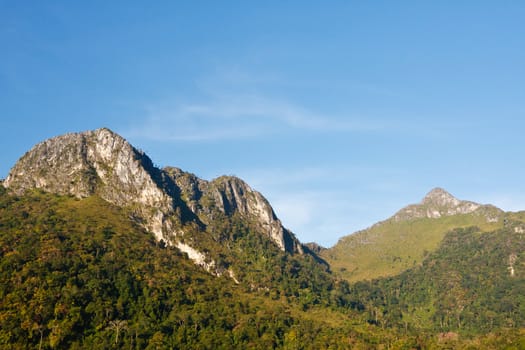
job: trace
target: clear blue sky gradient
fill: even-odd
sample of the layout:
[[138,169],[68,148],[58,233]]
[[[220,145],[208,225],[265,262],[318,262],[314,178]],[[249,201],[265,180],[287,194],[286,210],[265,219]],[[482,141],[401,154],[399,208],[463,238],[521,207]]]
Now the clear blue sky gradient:
[[208,180],[225,173],[239,176],[270,199],[279,217],[303,241],[315,241],[329,247],[341,237],[386,218],[407,204],[419,201],[432,187],[441,186],[459,198],[494,204],[508,210],[525,209],[525,2],[519,1],[146,1],[0,1],[0,99],[1,131],[0,178],[5,178],[15,161],[36,143],[55,135],[107,126],[147,152],[156,164],[177,166]]

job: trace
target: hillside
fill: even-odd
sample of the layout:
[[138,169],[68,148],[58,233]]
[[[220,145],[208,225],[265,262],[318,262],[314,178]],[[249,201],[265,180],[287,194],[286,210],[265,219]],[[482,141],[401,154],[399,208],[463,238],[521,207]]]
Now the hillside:
[[415,330],[419,332],[431,331],[436,332],[452,332],[464,335],[487,333],[499,328],[525,327],[525,263],[523,252],[525,248],[525,241],[523,233],[524,222],[513,222],[505,228],[489,232],[483,232],[476,228],[456,229],[446,234],[439,248],[428,256],[420,266],[408,270],[397,276],[356,283],[352,291],[354,302],[358,304],[369,312],[370,320],[379,324]]
[[[304,249],[293,233],[286,229],[277,217],[268,201],[258,192],[253,190],[243,180],[233,177],[220,177],[212,181],[206,181],[174,167],[159,169],[145,153],[135,148],[119,135],[106,128],[63,135],[46,140],[36,145],[15,164],[3,184],[10,192],[20,195],[36,189],[59,195],[71,195],[77,198],[85,198],[96,195],[112,204],[127,209],[139,225],[155,235],[156,239],[187,253],[195,263],[218,275],[225,274],[238,280],[247,267],[234,265],[232,257],[239,261],[244,253],[240,247],[229,243],[236,242],[242,245],[238,238],[246,239],[243,232],[248,230],[257,235],[262,244],[273,244],[279,249],[291,254],[304,254]],[[307,254],[317,258],[314,254],[307,250]]]
[[[145,231],[131,220],[125,211],[95,196],[83,199],[32,192],[21,197],[8,195],[2,189],[0,193],[0,345],[1,349],[56,348],[62,349],[157,348],[268,348],[292,346],[297,343],[310,344],[309,348],[325,348],[332,344],[349,342],[343,326],[350,320],[348,314],[329,310],[330,294],[337,290],[330,279],[304,262],[302,258],[288,257],[278,249],[271,247],[256,254],[275,255],[267,260],[273,273],[265,288],[254,290],[249,283],[236,284],[231,278],[212,276],[175,249],[160,245],[152,234]],[[365,343],[368,335],[352,331],[356,343]],[[246,279],[256,278],[247,270]]]
[[328,251],[314,244],[303,245],[281,223],[267,200],[238,177],[224,176],[208,181],[175,167],[156,168],[146,155],[106,128],[88,132],[65,135],[39,143],[19,160],[0,187],[0,349],[421,349],[472,349],[525,348],[524,272],[525,212],[505,213],[495,207],[459,200],[440,188],[430,192],[419,204],[408,206],[389,219],[344,239]]
[[334,247],[321,251],[320,255],[329,262],[333,271],[350,281],[356,281],[386,276],[393,276],[421,263],[427,255],[437,249],[448,231],[457,228],[476,226],[483,230],[488,231],[503,227],[507,214],[495,207],[466,201],[460,201],[442,189],[437,188],[428,193],[420,203],[408,206],[402,209],[389,219],[376,224],[369,228],[341,238]]
[[[0,348],[5,349],[241,349],[249,348],[260,349],[380,349],[431,348],[440,349],[463,348],[492,349],[519,343],[524,325],[520,309],[524,267],[521,255],[522,226],[516,226],[502,234],[484,234],[481,242],[476,231],[460,231],[447,238],[441,249],[427,258],[422,268],[409,271],[398,277],[350,286],[305,263],[302,256],[290,256],[270,245],[270,250],[260,250],[258,254],[273,254],[277,259],[267,260],[272,278],[266,282],[266,288],[253,289],[249,282],[237,284],[231,278],[208,273],[175,248],[163,245],[130,218],[127,212],[95,196],[83,199],[36,192],[14,197],[0,189]],[[439,340],[444,330],[456,330],[454,308],[456,297],[462,297],[470,306],[459,316],[462,326],[478,315],[477,323],[465,328],[469,332],[450,343]],[[451,293],[441,281],[455,285]],[[448,317],[439,322],[438,310]],[[491,327],[482,326],[489,316]],[[246,280],[257,277],[248,271]]]

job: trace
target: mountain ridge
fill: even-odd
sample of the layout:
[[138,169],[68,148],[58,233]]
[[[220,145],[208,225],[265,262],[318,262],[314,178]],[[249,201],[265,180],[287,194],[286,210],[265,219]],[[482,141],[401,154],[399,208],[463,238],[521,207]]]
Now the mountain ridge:
[[481,204],[464,200],[459,200],[444,189],[439,187],[436,187],[426,194],[422,200],[418,203],[409,205],[398,211],[392,218],[397,221],[408,220],[412,220],[418,218],[438,218],[444,216],[448,216],[462,214],[469,214],[484,206]]
[[[308,349],[331,348],[425,348],[492,349],[515,344],[523,346],[525,266],[524,255],[525,212],[506,213],[493,206],[459,200],[441,188],[432,189],[418,204],[409,205],[388,219],[340,240],[334,249],[325,249],[315,244],[301,244],[282,224],[266,199],[238,177],[222,176],[208,181],[175,167],[156,168],[148,157],[108,129],[72,134],[36,145],[13,167],[5,187],[0,185],[0,348],[182,348],[301,348]],[[159,237],[149,229],[160,212],[161,230],[171,228],[173,235],[162,231]]]
[[436,187],[426,194],[419,203],[405,206],[389,218],[379,222],[365,229],[340,238],[338,242],[330,248],[322,250],[318,253],[331,265],[332,269],[345,278],[354,281],[394,275],[414,266],[422,261],[428,253],[436,249],[447,232],[452,229],[473,226],[477,226],[487,230],[497,229],[503,226],[505,213],[497,207],[458,199],[442,188]]
[[106,128],[57,136],[38,143],[21,157],[2,184],[13,193],[20,194],[35,188],[47,192],[84,198],[95,194],[111,203],[129,209],[135,218],[139,222],[159,240],[176,246],[187,254],[198,264],[209,270],[216,269],[215,263],[199,247],[201,240],[196,232],[204,231],[217,215],[232,217],[237,215],[255,223],[252,228],[269,239],[282,251],[292,254],[304,254],[303,246],[291,231],[287,230],[275,214],[269,202],[258,192],[253,190],[242,180],[231,177],[222,177],[209,182],[176,168],[158,169],[145,153],[132,146],[121,136]]
[[200,179],[195,175],[174,167],[165,167],[163,170],[172,178],[181,190],[181,197],[192,211],[202,221],[206,223],[213,219],[209,216],[212,215],[211,208],[208,202],[214,202],[213,206],[223,214],[231,216],[237,211],[242,215],[248,215],[255,212],[260,219],[260,223],[280,248],[285,251],[294,251],[303,254],[303,245],[296,245],[293,239],[293,234],[281,224],[269,202],[258,192],[253,190],[246,182],[239,178],[232,176],[221,176],[210,181]]
[[[17,194],[35,188],[54,193],[82,198],[95,194],[112,203],[129,209],[136,220],[159,240],[178,247],[198,264],[215,273],[224,273],[224,268],[219,268],[212,255],[214,249],[223,250],[223,241],[235,239],[234,227],[249,223],[251,229],[266,237],[282,251],[293,254],[309,254],[321,262],[328,261],[332,266],[346,270],[347,260],[351,262],[352,270],[366,268],[353,258],[342,258],[346,255],[359,256],[359,250],[368,251],[368,255],[379,255],[381,261],[390,259],[394,261],[392,273],[400,272],[399,261],[405,269],[412,266],[438,245],[446,230],[475,224],[492,228],[501,226],[502,211],[496,207],[458,199],[442,188],[437,187],[428,192],[419,203],[406,206],[389,218],[366,229],[341,238],[332,248],[325,249],[315,245],[303,245],[290,230],[286,229],[267,200],[241,179],[231,176],[221,176],[209,181],[176,167],[157,168],[146,154],[132,146],[121,136],[105,127],[96,130],[62,135],[40,142],[19,159],[2,185]],[[421,248],[414,249],[416,255],[391,253],[392,248],[407,243]],[[217,220],[226,221],[227,229],[217,224]]]

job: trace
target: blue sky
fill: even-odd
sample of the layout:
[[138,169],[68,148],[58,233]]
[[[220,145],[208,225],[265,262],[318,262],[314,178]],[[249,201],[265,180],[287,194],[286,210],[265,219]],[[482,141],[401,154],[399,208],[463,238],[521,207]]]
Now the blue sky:
[[303,241],[315,241],[329,247],[339,238],[388,217],[403,206],[419,201],[432,187],[441,186],[459,198],[494,204],[508,210],[525,209],[525,42],[525,1],[169,1],[145,2],[123,1],[0,1],[0,99],[1,131],[0,178],[4,178],[17,159],[37,142],[62,133],[109,127],[149,154],[156,164],[177,166],[208,180],[223,174],[238,175],[270,200],[280,218]]

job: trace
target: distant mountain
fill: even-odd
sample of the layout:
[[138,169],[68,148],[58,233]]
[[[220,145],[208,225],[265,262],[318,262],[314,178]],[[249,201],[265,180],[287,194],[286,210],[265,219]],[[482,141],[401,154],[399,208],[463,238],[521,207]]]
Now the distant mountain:
[[[504,228],[489,232],[483,232],[474,227],[457,229],[448,232],[437,249],[428,255],[421,264],[395,276],[357,283],[353,286],[350,297],[355,305],[369,313],[369,322],[384,326],[403,328],[422,333],[426,331],[439,332],[443,342],[445,338],[457,339],[460,334],[488,333],[501,328],[522,328],[521,346],[515,348],[524,348],[523,331],[525,323],[525,260],[522,253],[525,249],[525,241],[522,233],[524,224],[525,213],[515,213],[510,215]],[[493,349],[508,348],[501,345],[497,346],[492,345]]]
[[[446,216],[451,216],[461,214],[468,214],[473,212],[482,207],[482,205],[474,202],[459,200],[443,189],[441,188],[435,188],[428,193],[419,204],[410,205],[397,212],[392,218],[396,221],[401,221],[412,220],[420,218],[438,218]],[[496,216],[493,220],[497,220]]]
[[231,262],[225,262],[221,267],[217,260],[220,256],[236,254],[227,242],[235,239],[244,231],[239,229],[239,224],[273,243],[279,250],[292,254],[304,254],[303,246],[290,231],[283,226],[266,199],[258,192],[253,190],[243,181],[234,177],[221,177],[210,182],[202,180],[194,175],[172,167],[158,169],[146,154],[130,145],[125,139],[105,127],[92,131],[67,134],[50,139],[36,145],[19,160],[10,172],[3,185],[13,193],[22,194],[35,189],[61,195],[69,195],[81,198],[97,195],[108,202],[124,208],[146,229],[154,234],[157,239],[178,247],[197,263],[218,274],[225,272],[232,274]]
[[491,205],[483,205],[468,201],[459,200],[443,189],[435,188],[426,195],[420,203],[411,205],[401,209],[389,219],[378,223],[369,228],[341,238],[336,245],[331,248],[320,251],[320,255],[328,261],[334,271],[350,281],[355,281],[395,275],[422,262],[427,254],[436,250],[447,232],[455,228],[475,226],[487,231],[503,227],[505,215],[503,211]]

